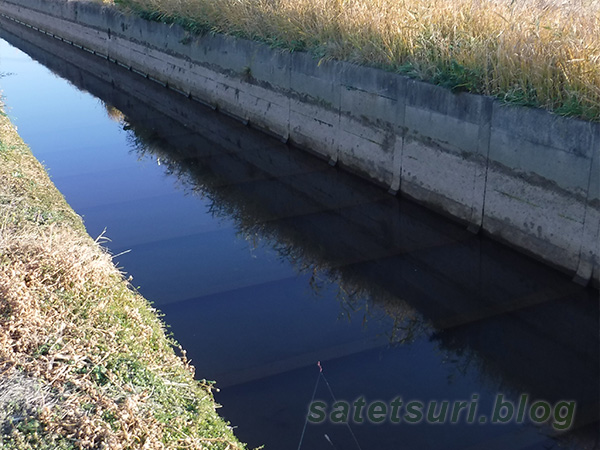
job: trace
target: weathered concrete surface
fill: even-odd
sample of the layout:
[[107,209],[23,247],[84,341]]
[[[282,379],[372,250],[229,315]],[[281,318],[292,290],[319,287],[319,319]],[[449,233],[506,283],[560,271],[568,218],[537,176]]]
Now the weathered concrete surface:
[[[574,267],[580,279],[589,279],[597,259],[598,209],[593,200],[598,197],[597,188],[590,185],[590,178],[593,174],[592,160],[598,149],[594,134],[598,129],[597,125],[580,121],[569,120],[537,110],[509,107],[495,104],[491,129],[488,176],[485,206],[484,229],[496,236],[534,254],[544,253],[549,260],[562,267]],[[582,255],[576,250],[578,246],[583,250]],[[583,235],[587,225],[587,236]]]
[[220,35],[192,36],[180,27],[161,24],[126,15],[101,4],[76,1],[14,0],[0,3],[0,13],[52,33],[144,75],[298,147],[304,148],[367,178],[394,193],[399,192],[467,224],[474,231],[480,230],[574,275],[577,281],[600,283],[599,255],[600,213],[600,124],[558,117],[540,110],[504,106],[490,98],[451,91],[390,73],[336,61],[319,61],[306,54],[275,50],[256,42]]

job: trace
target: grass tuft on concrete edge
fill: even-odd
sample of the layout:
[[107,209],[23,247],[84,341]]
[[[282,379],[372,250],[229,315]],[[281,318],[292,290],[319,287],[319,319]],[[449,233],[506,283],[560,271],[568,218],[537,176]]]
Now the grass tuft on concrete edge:
[[43,167],[33,156],[4,113],[0,112],[0,447],[7,449],[71,449],[75,448],[146,449],[176,448],[189,449],[244,449],[228,425],[217,415],[210,384],[194,381],[194,368],[183,358],[176,356],[174,349],[177,345],[165,332],[164,325],[148,302],[133,290],[114,265],[108,252],[87,234],[82,222],[50,180]]

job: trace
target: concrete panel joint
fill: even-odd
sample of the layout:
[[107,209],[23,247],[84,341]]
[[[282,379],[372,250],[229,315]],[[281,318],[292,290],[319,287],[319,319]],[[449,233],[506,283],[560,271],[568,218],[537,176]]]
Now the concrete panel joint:
[[[594,273],[599,274],[600,258],[600,124],[592,124],[593,130],[593,148],[596,148],[591,157],[587,191],[586,206],[584,217],[578,266],[574,278],[575,282],[585,286],[593,279]],[[594,279],[593,283],[597,285],[600,284],[600,279]]]
[[485,204],[489,158],[491,129],[493,109],[493,102],[491,98],[487,97],[481,97],[481,110],[478,135],[477,136],[477,153],[482,161],[481,166],[475,169],[474,173],[473,190],[473,198],[472,213],[468,230],[474,233],[478,233],[482,225],[485,212]]

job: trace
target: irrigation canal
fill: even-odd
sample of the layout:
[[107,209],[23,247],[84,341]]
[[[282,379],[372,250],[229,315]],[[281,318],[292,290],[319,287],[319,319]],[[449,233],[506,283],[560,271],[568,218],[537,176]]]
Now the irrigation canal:
[[[581,288],[559,273],[414,204],[392,196],[374,186],[111,63],[43,35],[0,22],[0,84],[8,112],[24,138],[94,237],[104,233],[117,263],[133,277],[133,284],[164,313],[166,322],[195,365],[199,377],[217,381],[220,413],[235,426],[238,436],[252,447],[264,444],[266,449],[506,449],[599,448],[599,292]],[[335,399],[390,402],[398,396],[407,401],[475,401],[478,410],[472,424],[463,413],[455,424],[393,422],[307,425],[302,436],[307,409],[316,384],[315,398],[331,406]],[[556,430],[569,420],[553,414],[544,425],[525,418],[500,425],[489,422],[497,394],[517,404],[523,393],[553,405],[562,400],[577,402],[569,431]],[[325,377],[320,376],[317,361],[321,362]]]

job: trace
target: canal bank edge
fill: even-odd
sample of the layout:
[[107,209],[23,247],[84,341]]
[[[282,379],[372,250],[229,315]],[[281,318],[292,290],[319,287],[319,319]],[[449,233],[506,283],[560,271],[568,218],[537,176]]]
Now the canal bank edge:
[[0,358],[0,368],[0,447],[8,449],[43,448],[53,449],[88,448],[164,448],[241,449],[245,448],[234,436],[229,426],[217,415],[210,385],[193,380],[193,368],[175,354],[172,341],[165,336],[164,327],[156,312],[144,298],[130,289],[108,254],[86,232],[80,217],[72,210],[7,118],[0,108]]
[[20,0],[0,3],[0,13],[108,59],[290,143],[313,153],[379,184],[394,194],[398,192],[467,224],[472,231],[481,231],[574,276],[579,283],[600,285],[600,161],[600,123],[565,118],[542,110],[504,105],[489,97],[458,93],[391,73],[338,61],[319,61],[304,53],[278,50],[259,43],[224,35],[194,36],[180,27],[150,21],[118,11],[114,6],[78,1]]

